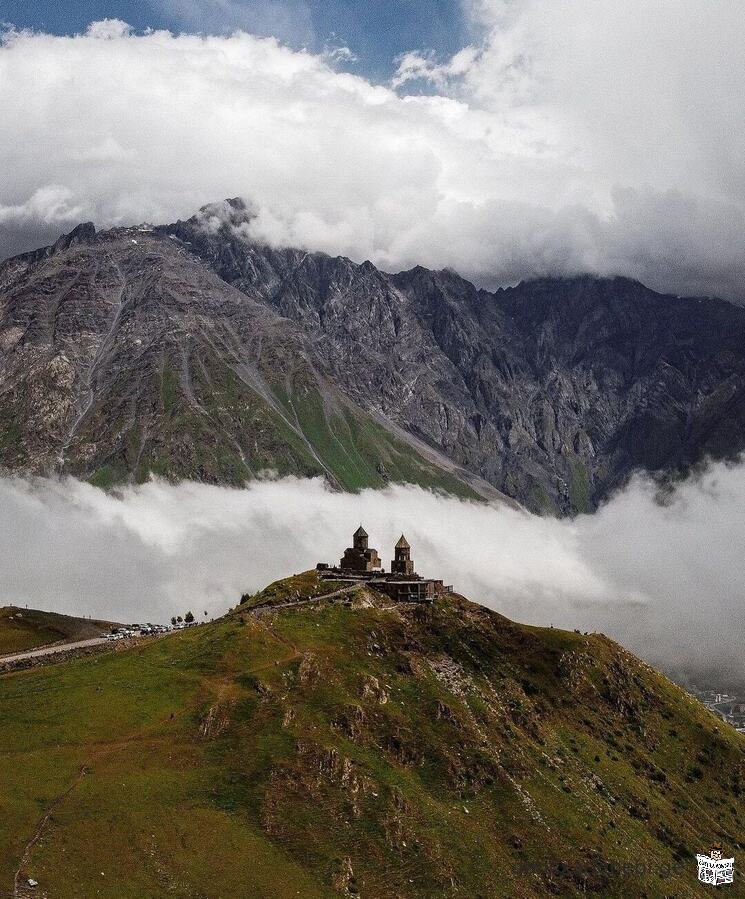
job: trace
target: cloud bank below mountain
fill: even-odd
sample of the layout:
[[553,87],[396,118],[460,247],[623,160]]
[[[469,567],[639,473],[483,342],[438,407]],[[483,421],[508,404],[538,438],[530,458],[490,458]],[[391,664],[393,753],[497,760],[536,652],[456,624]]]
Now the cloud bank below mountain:
[[361,519],[388,566],[394,543],[403,529],[411,542],[418,571],[443,578],[469,597],[522,622],[606,632],[649,660],[670,670],[745,678],[742,653],[745,625],[741,596],[745,565],[738,536],[745,530],[745,468],[715,465],[701,478],[682,485],[672,500],[660,506],[650,485],[639,480],[595,514],[570,521],[539,518],[507,508],[464,502],[407,486],[352,495],[330,492],[321,481],[289,479],[254,483],[242,491],[187,482],[177,486],[156,481],[111,495],[76,480],[27,482],[15,479],[0,481],[0,552],[5,561],[0,572],[0,602],[123,620],[164,620],[187,611],[220,615],[246,591],[255,591],[275,579],[313,567],[318,560],[336,561]]
[[314,55],[240,32],[227,36],[133,32],[120,21],[97,22],[76,38],[10,31],[0,49],[0,100],[5,116],[0,142],[0,256],[45,243],[84,218],[104,226],[187,217],[205,203],[241,194],[258,209],[253,238],[371,260],[384,269],[449,266],[489,287],[531,276],[585,271],[636,276],[658,289],[744,298],[745,292],[745,181],[743,100],[745,20],[736,4],[685,0],[672,8],[633,0],[622,8],[608,0],[522,0],[468,0],[475,43],[445,62],[414,52],[403,57],[394,84],[382,87],[338,68],[339,53]]

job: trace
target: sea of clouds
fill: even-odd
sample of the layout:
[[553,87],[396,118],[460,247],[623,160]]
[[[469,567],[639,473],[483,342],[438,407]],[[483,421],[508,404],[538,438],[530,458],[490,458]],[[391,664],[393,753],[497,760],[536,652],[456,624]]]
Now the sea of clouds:
[[[462,0],[472,25],[473,42],[447,61],[421,52],[405,53],[391,82],[379,85],[355,73],[348,53],[311,53],[241,31],[224,34],[227,21],[250,28],[234,0],[160,0],[181,15],[187,33],[135,32],[117,19],[94,23],[84,34],[63,37],[8,28],[0,44],[0,257],[51,241],[83,219],[100,225],[173,221],[223,197],[243,196],[257,208],[252,238],[371,260],[385,269],[449,266],[489,287],[532,276],[586,271],[639,277],[655,289],[745,298],[745,91],[745,17],[740,4],[726,0],[677,0],[675,4],[605,0]],[[271,3],[270,22],[302,23],[302,2]]]
[[716,674],[718,681],[745,678],[745,607],[741,598],[745,579],[745,467],[714,465],[703,476],[687,481],[661,505],[653,486],[639,479],[595,513],[568,521],[537,517],[505,506],[466,502],[405,485],[353,495],[330,491],[321,480],[286,479],[253,483],[242,490],[191,483],[175,485],[157,481],[108,493],[76,480],[0,480],[0,605],[11,604],[127,621],[162,621],[191,609],[199,618],[215,616],[271,581],[313,567],[318,560],[336,562],[361,520],[388,566],[395,541],[403,530],[412,544],[418,571],[442,578],[466,596],[519,621],[608,633],[653,663],[682,674]]

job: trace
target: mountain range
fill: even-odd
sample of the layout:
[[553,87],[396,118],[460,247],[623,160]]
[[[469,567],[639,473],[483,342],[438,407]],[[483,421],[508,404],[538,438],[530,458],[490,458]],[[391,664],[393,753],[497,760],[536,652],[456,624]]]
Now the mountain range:
[[455,273],[418,268],[392,275],[371,264],[290,248],[273,248],[251,238],[252,213],[241,200],[207,206],[187,222],[100,231],[84,223],[51,246],[0,262],[0,467],[4,472],[72,474],[102,486],[157,476],[230,484],[271,475],[325,476],[332,485],[349,490],[407,481],[465,496],[517,502],[533,511],[563,516],[592,510],[639,470],[667,482],[710,458],[735,458],[745,447],[745,309],[721,300],[661,295],[627,278],[542,278],[492,292],[478,288]]

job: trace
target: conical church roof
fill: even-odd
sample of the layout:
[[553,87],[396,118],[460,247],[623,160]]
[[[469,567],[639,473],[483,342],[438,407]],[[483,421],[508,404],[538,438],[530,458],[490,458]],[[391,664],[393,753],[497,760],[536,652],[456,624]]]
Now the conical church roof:
[[409,549],[410,545],[403,534],[402,534],[395,546],[396,549]]
[[369,536],[362,526],[360,524],[360,526],[354,534],[355,539],[357,537],[367,537]]

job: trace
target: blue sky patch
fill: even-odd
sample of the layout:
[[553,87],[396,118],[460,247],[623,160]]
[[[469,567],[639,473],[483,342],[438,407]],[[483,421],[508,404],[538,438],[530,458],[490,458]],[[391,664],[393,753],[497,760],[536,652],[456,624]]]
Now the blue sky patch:
[[67,3],[56,0],[0,0],[0,21],[59,34],[69,34],[84,31],[90,22],[106,18],[120,18],[139,30],[149,27],[196,32],[225,33],[240,27],[257,34],[273,35],[294,47],[306,47],[318,53],[327,47],[347,45],[357,58],[351,69],[374,80],[386,80],[395,69],[395,57],[409,50],[431,50],[440,58],[447,58],[468,42],[467,26],[458,0],[340,0],[146,0],[73,0]]

